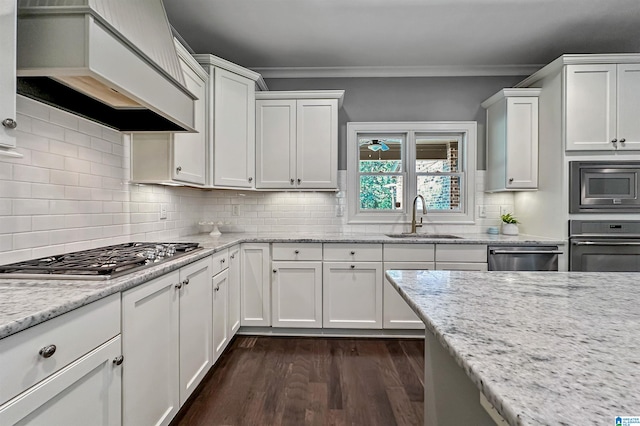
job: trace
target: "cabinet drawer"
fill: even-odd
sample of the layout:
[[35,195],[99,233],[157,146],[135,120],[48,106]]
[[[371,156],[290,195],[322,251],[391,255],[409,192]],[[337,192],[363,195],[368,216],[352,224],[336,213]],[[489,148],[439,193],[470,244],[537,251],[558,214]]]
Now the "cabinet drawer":
[[214,276],[223,270],[228,268],[229,262],[229,252],[227,248],[223,250],[213,254],[212,271],[212,276]]
[[328,243],[324,245],[324,255],[323,259],[327,261],[346,261],[350,262],[363,261],[382,261],[382,244],[360,244],[338,243]]
[[435,251],[436,252],[435,257],[436,262],[487,262],[487,245],[444,244],[437,244]]
[[274,243],[272,246],[272,254],[273,260],[293,261],[298,260],[303,261],[318,260],[322,260],[322,243]]
[[[0,340],[0,356],[3,366],[0,370],[0,404],[49,376],[120,333],[120,292],[110,296]],[[39,354],[40,349],[55,344],[55,353],[46,359]]]
[[434,244],[385,244],[383,253],[385,262],[434,262]]

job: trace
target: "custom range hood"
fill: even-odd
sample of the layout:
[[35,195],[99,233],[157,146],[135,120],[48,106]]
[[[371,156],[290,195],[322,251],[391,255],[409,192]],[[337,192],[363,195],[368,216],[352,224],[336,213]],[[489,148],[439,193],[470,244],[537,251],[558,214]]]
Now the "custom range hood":
[[161,0],[18,0],[17,92],[124,132],[171,131],[194,131],[194,95],[186,89],[168,21]]

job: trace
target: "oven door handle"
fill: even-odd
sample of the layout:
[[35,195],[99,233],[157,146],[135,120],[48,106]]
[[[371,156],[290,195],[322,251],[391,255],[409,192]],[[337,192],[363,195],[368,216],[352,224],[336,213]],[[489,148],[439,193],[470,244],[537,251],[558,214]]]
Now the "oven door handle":
[[489,254],[499,254],[497,255],[506,254],[511,254],[509,255],[518,254],[549,254],[553,255],[558,254],[563,254],[563,252],[559,250],[519,250],[521,251],[515,250],[496,250],[492,249]]
[[573,241],[571,245],[580,246],[640,246],[640,241],[636,242],[622,242],[610,241],[606,242],[594,241]]

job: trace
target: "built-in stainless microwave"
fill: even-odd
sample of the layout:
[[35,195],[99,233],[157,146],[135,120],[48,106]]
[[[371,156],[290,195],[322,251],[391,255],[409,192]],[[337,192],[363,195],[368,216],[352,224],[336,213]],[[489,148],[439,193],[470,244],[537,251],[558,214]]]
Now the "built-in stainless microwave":
[[637,195],[640,184],[640,161],[570,161],[569,166],[569,194],[570,198],[569,213],[624,213],[633,212],[640,213],[640,200]]

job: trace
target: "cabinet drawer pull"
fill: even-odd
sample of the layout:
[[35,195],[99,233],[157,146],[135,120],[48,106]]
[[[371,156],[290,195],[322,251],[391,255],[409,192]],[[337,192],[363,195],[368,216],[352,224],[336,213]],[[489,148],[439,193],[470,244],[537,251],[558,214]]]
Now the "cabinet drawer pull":
[[175,283],[175,288],[177,289],[181,289],[183,285],[181,282],[176,284]]
[[514,180],[514,178],[510,178],[508,179],[509,183],[512,183]]
[[294,252],[295,254],[299,254],[299,250],[295,250]]
[[301,183],[301,179],[299,177],[297,180],[298,185],[299,184]]
[[625,143],[626,142],[626,138],[621,138],[619,142],[621,143]]
[[182,171],[182,167],[181,166],[177,166],[179,167],[176,167],[176,172],[179,173]]
[[355,251],[351,251],[350,253],[351,255],[355,255]]
[[3,126],[8,128],[9,129],[14,129],[17,127],[17,123],[16,120],[9,118],[7,118],[3,120],[2,123]]
[[235,259],[235,254],[231,254],[233,255],[230,255],[230,259]]
[[278,272],[277,271],[276,269],[272,269],[274,270],[272,271],[274,274]]
[[349,266],[353,269],[355,269],[355,265],[351,265]]
[[219,285],[217,285],[214,290],[217,292],[217,290],[218,292],[220,288]]
[[226,259],[224,258],[222,258],[220,262],[224,264],[225,262],[226,264]]
[[49,358],[54,355],[57,349],[55,345],[49,345],[40,349],[39,354],[44,358]]
[[184,280],[183,283],[185,286],[189,284],[189,280],[188,278]]
[[121,355],[113,359],[113,364],[117,366],[121,365],[123,363],[124,357]]
[[618,141],[618,140],[614,138],[611,142],[613,144],[617,143]]
[[296,182],[295,181],[292,177],[290,180],[290,184],[292,185]]
[[248,182],[252,182],[253,181],[253,177],[249,177],[248,180]]

